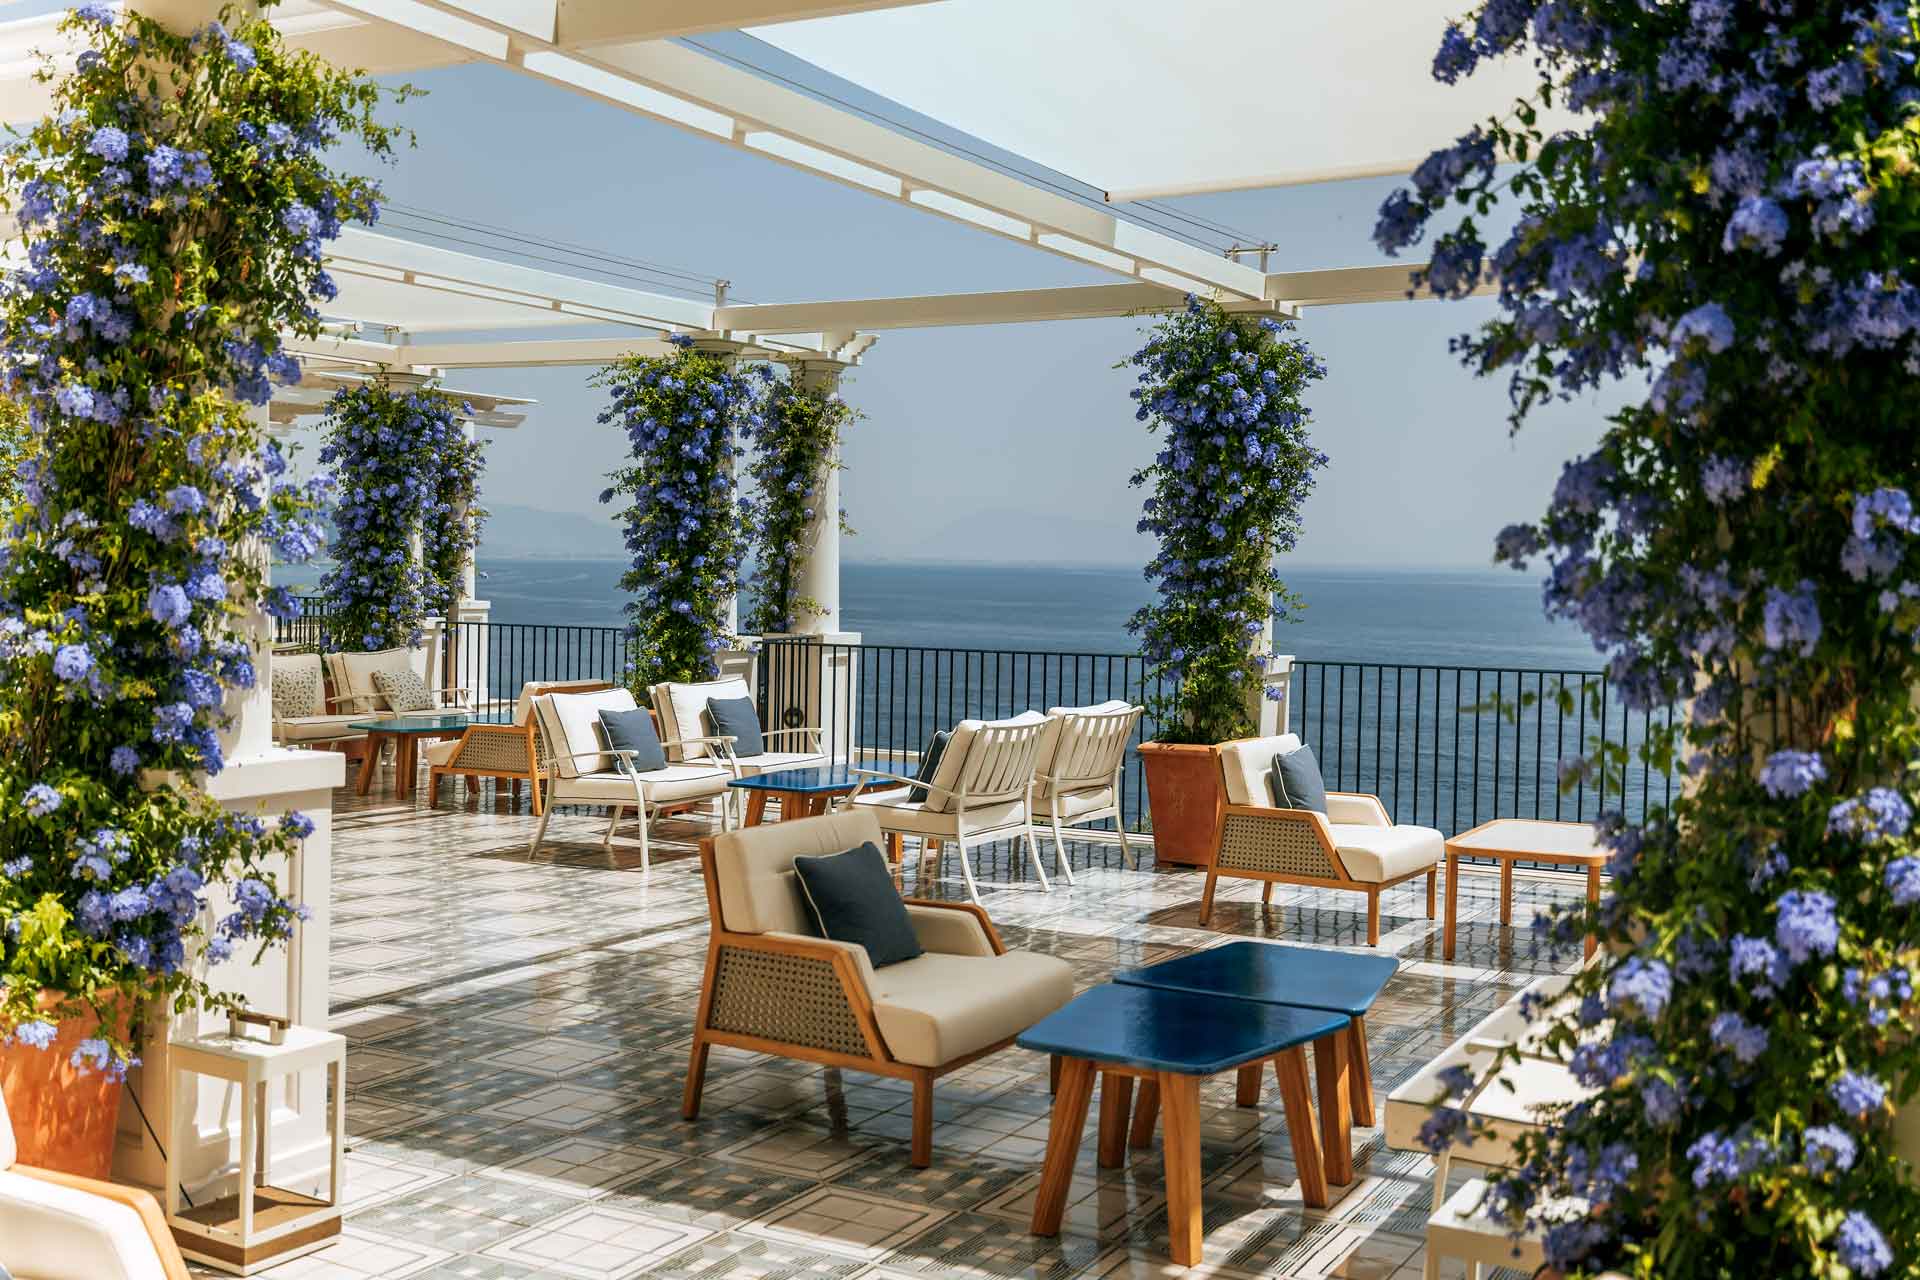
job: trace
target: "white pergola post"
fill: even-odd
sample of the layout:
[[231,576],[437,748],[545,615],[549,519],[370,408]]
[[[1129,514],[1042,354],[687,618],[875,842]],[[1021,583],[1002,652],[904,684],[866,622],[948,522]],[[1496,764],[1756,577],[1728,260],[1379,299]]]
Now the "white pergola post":
[[[815,602],[818,608],[792,620],[794,634],[817,635],[841,634],[841,585],[840,454],[837,449],[813,483],[814,517],[803,538],[803,549],[794,576],[796,594]],[[804,390],[833,395],[847,365],[840,360],[800,358],[788,362],[793,380]]]

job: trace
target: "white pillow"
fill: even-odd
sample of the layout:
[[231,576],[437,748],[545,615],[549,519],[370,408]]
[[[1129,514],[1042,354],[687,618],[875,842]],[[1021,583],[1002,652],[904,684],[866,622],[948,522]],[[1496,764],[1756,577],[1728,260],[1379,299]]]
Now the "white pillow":
[[633,710],[637,704],[631,692],[624,687],[582,694],[545,694],[534,700],[540,732],[545,736],[551,755],[565,757],[579,755],[585,758],[562,758],[556,761],[561,778],[574,778],[583,774],[611,771],[614,758],[605,753],[605,742],[599,727],[599,713],[603,710]]
[[[701,683],[673,683],[656,686],[655,707],[661,712],[663,737],[670,740],[706,736],[710,731],[706,705],[710,699],[727,700],[752,697],[751,691],[745,680],[736,677]],[[696,744],[683,748],[668,748],[669,759],[684,760],[703,758],[710,754],[706,744]],[[657,692],[663,688],[668,696],[663,700]]]

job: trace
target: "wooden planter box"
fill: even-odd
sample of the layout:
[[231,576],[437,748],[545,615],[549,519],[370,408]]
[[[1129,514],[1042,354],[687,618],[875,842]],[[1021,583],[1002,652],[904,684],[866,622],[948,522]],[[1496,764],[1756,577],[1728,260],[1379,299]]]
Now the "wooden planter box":
[[1224,792],[1216,746],[1149,742],[1138,747],[1146,783],[1156,861],[1195,866],[1210,865],[1216,852]]

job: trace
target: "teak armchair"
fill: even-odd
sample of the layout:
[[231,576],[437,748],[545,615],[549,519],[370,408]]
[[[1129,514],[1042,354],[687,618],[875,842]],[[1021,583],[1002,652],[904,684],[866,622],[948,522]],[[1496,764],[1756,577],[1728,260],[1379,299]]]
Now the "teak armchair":
[[436,806],[443,777],[460,776],[473,780],[486,776],[510,783],[516,802],[522,783],[529,788],[531,812],[536,817],[545,815],[541,776],[551,765],[533,719],[534,698],[552,692],[585,693],[609,690],[617,687],[606,680],[589,679],[525,683],[516,700],[512,725],[472,724],[456,739],[427,746],[425,753],[429,764],[428,806]]
[[700,842],[711,934],[683,1101],[683,1116],[698,1118],[710,1048],[721,1045],[908,1080],[913,1086],[911,1164],[920,1168],[931,1164],[934,1080],[1009,1045],[1017,1034],[1073,997],[1072,968],[1056,957],[1006,950],[984,909],[972,904],[907,900],[907,910],[925,955],[875,969],[863,946],[811,936],[792,860],[798,855],[834,853],[880,839],[880,824],[870,812],[846,811],[729,832]]

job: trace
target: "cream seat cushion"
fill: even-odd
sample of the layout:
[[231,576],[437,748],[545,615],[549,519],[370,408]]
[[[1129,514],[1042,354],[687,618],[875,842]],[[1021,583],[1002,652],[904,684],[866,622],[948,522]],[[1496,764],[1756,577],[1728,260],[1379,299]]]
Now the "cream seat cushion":
[[925,953],[914,959],[877,968],[869,981],[875,1017],[890,1055],[903,1062],[926,1067],[938,1067],[1017,1034],[1067,1003],[1073,997],[1073,975],[1068,963],[1053,956],[1017,951],[989,957]]
[[[933,810],[931,794],[926,802],[910,801],[908,788],[900,787],[878,792],[864,792],[853,801],[855,809],[873,812],[886,831],[954,838],[960,833],[960,813]],[[969,806],[965,812],[965,834],[971,835],[1024,826],[1027,820],[1026,805],[1019,800],[985,806]]]
[[781,752],[766,752],[756,756],[734,757],[742,776],[755,776],[766,773],[790,769],[822,767],[828,763],[828,757],[822,753],[785,751]]
[[[668,765],[665,769],[637,774],[649,803],[655,804],[711,797],[724,793],[732,777],[728,771],[711,765],[695,764]],[[636,796],[635,776],[611,771],[600,771],[560,780],[552,791],[556,800],[567,802],[634,804]]]
[[[660,713],[662,739],[675,740],[708,735],[707,706],[709,700],[731,700],[751,697],[751,691],[743,678],[725,678],[719,680],[696,683],[664,683],[653,687],[654,707]],[[668,748],[669,760],[704,758],[711,753],[704,743],[680,748]]]
[[740,933],[782,932],[806,935],[812,932],[792,863],[796,856],[838,853],[881,838],[880,827],[872,812],[833,812],[819,817],[741,829],[721,834],[714,839],[714,863],[721,918],[727,930]]
[[604,753],[606,746],[599,724],[599,715],[602,710],[616,711],[636,709],[637,704],[631,692],[624,687],[588,693],[570,694],[560,693],[544,694],[535,699],[535,713],[560,777],[570,779],[585,773],[607,772],[614,770],[614,757]]
[[357,713],[353,714],[318,715],[275,720],[275,735],[282,744],[358,738],[364,737],[365,731],[347,728],[351,724],[384,718],[378,714]]
[[1444,839],[1440,832],[1431,828],[1409,825],[1382,827],[1331,822],[1327,828],[1342,865],[1351,879],[1367,882],[1382,882],[1435,865],[1444,857]]
[[463,740],[459,738],[454,738],[424,744],[423,755],[430,766],[444,765],[450,761],[458,751]]
[[1085,814],[1113,807],[1116,803],[1114,790],[1110,785],[1062,793],[1056,800],[1050,795],[1044,798],[1036,797],[1034,815],[1036,822],[1050,822],[1057,811],[1059,821],[1066,822]]

